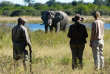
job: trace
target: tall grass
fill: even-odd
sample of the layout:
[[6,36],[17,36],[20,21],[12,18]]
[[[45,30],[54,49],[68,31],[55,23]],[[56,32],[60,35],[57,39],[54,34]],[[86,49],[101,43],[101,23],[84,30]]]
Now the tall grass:
[[[39,31],[30,31],[29,33],[31,37],[32,48],[33,52],[32,65],[32,70],[34,74],[101,74],[99,73],[105,74],[109,74],[110,72],[110,54],[109,56],[110,50],[110,44],[109,46],[110,38],[110,30],[105,30],[105,34],[104,39],[105,43],[104,48],[104,52],[105,66],[103,70],[101,71],[95,71],[94,68],[94,64],[93,60],[92,51],[90,47],[89,46],[90,30],[88,30],[89,37],[87,39],[87,43],[84,51],[83,60],[84,58],[83,63],[84,67],[83,70],[79,70],[77,69],[73,71],[71,67],[71,63],[72,61],[71,57],[71,53],[69,45],[69,38],[67,36],[67,31],[66,33],[62,32],[56,33],[47,33],[47,35],[44,31],[40,30],[37,30]],[[13,61],[12,54],[13,56],[13,51],[11,39],[11,31],[12,27],[10,27],[4,24],[5,25],[0,25],[0,74],[13,74],[14,72]],[[23,74],[24,72],[23,68],[22,63],[23,62],[19,61],[19,67],[17,69],[17,74]],[[28,67],[29,69],[29,66]]]

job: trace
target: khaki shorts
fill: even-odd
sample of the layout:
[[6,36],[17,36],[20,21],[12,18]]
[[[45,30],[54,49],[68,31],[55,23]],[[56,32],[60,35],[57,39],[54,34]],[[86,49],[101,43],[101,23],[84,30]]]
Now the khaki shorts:
[[27,61],[28,59],[28,51],[26,49],[26,45],[22,43],[13,43],[13,59],[17,61],[17,60],[24,59],[22,60]]

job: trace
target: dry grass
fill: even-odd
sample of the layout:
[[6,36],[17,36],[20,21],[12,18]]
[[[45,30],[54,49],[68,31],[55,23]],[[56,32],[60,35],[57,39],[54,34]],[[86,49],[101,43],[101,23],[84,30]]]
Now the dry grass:
[[[32,48],[33,52],[33,56],[32,61],[33,61],[32,68],[33,74],[110,74],[110,55],[109,56],[110,50],[110,44],[109,46],[110,40],[110,30],[105,30],[105,34],[104,39],[105,43],[104,48],[104,52],[105,66],[103,70],[101,71],[95,71],[94,68],[94,64],[92,55],[92,51],[90,47],[89,46],[90,31],[88,31],[89,35],[89,37],[87,39],[87,43],[84,51],[83,60],[84,60],[83,63],[84,66],[83,70],[79,70],[77,69],[73,71],[71,67],[71,61],[72,63],[71,57],[71,53],[69,45],[69,39],[67,37],[67,33],[62,32],[55,34],[57,33],[52,33],[44,34],[46,33],[42,31],[30,32],[31,36]],[[12,60],[13,53],[12,49],[11,34],[11,28],[7,28],[7,31],[5,26],[1,26],[3,27],[0,27],[0,74],[13,74],[14,70],[13,65],[13,58]],[[20,62],[19,60],[19,65],[20,65],[17,69],[17,74],[23,74],[24,72],[24,71],[21,60]]]
[[[84,53],[84,57],[83,55],[84,61],[84,66],[83,70],[79,70],[77,69],[73,71],[71,68],[71,61],[68,62],[70,63],[66,65],[62,65],[60,62],[63,56],[66,55],[70,57],[71,59],[71,52],[69,46],[68,42],[67,44],[58,46],[59,47],[53,47],[55,48],[50,47],[46,46],[48,47],[33,46],[32,44],[33,50],[33,56],[34,54],[33,60],[34,58],[32,68],[34,74],[89,74],[87,73],[92,74],[97,74],[101,73],[108,74],[110,73],[109,70],[110,69],[109,65],[110,65],[109,63],[110,61],[106,62],[108,61],[104,62],[108,64],[105,64],[105,67],[103,71],[94,71],[94,67],[93,69],[94,64],[92,56],[92,52],[90,47],[87,45],[89,45],[87,42],[86,47]],[[7,47],[3,47],[3,49],[1,49],[0,56],[11,56],[12,58],[12,48]],[[6,65],[4,68],[3,66],[4,70],[3,69],[4,73],[0,70],[0,73],[5,74],[9,73],[8,72],[12,74],[14,69],[13,68],[13,62],[6,63],[7,65],[7,66],[11,67],[11,70],[5,69]],[[105,42],[106,45],[104,49],[104,54],[105,60],[109,59],[110,56],[109,55],[110,50],[108,49],[110,48],[109,44],[108,44]],[[24,72],[22,64],[20,68],[19,66],[18,74],[20,74]],[[47,59],[44,60],[45,57],[52,57],[53,61],[50,60],[50,63],[48,60],[50,59],[45,60]],[[7,61],[7,59],[2,59],[5,61]],[[40,56],[41,60],[37,58],[39,58]],[[3,64],[6,64],[4,63],[0,62]],[[47,63],[44,62],[47,61]],[[34,60],[37,59],[36,61]],[[21,63],[23,62],[18,62]],[[12,63],[11,65],[9,64]],[[37,62],[39,63],[36,63]]]
[[42,22],[40,15],[39,17],[24,16],[14,17],[7,17],[1,16],[0,19],[0,23],[16,23],[18,18],[20,17],[26,19],[27,21],[27,22],[31,23],[35,23]]
[[[87,23],[91,23],[94,19],[94,17],[92,16],[81,16],[84,17],[84,22]],[[103,21],[105,22],[103,23],[110,23],[109,18],[110,20],[110,16],[102,16],[99,18]]]
[[[16,23],[18,18],[21,17],[25,19],[30,23],[42,23],[41,16],[34,17],[30,16],[26,16],[12,17],[5,17],[1,16],[0,19],[0,23]],[[94,20],[93,16],[82,16],[84,19],[84,23],[92,23],[93,19]],[[101,20],[105,22],[106,23],[110,23],[110,20],[109,22],[110,17],[108,16],[101,16]],[[73,16],[69,16],[69,22],[71,23],[73,21],[71,20]]]

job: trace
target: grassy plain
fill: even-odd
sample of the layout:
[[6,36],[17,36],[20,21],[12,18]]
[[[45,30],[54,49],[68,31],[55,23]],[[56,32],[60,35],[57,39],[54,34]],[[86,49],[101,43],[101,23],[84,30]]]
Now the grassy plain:
[[[26,19],[28,23],[42,23],[41,16],[34,17],[30,16],[20,16],[25,19]],[[18,18],[19,17],[7,17],[1,16],[0,19],[0,23],[16,23]],[[93,16],[82,16],[84,19],[84,21],[82,22],[86,23],[90,23],[94,20]],[[101,16],[101,20],[105,22],[106,23],[110,23],[110,20],[109,22],[110,17],[108,16]],[[69,22],[71,23],[73,21],[71,20],[73,16],[69,16]]]
[[[90,31],[88,28],[88,32],[89,36],[87,39],[87,43],[84,51],[83,60],[84,66],[83,70],[79,70],[77,69],[73,71],[71,68],[71,53],[69,45],[69,38],[67,38],[67,31],[66,33],[62,32],[56,33],[49,33],[45,34],[45,32],[40,30],[38,31],[30,31],[29,33],[31,37],[32,47],[33,53],[32,64],[32,68],[33,74],[110,74],[110,44],[110,30],[105,30],[105,34],[104,39],[105,43],[104,48],[104,52],[105,66],[103,70],[101,71],[95,71],[94,68],[94,64],[92,54],[91,48],[89,46]],[[1,24],[3,25],[0,25],[0,74],[13,74],[14,72],[13,62],[12,55],[13,57],[13,52],[11,38],[11,31],[12,27],[8,26],[4,25],[6,24]],[[17,69],[17,74],[23,74],[24,72],[23,68],[22,63],[23,62],[19,61],[19,67]]]

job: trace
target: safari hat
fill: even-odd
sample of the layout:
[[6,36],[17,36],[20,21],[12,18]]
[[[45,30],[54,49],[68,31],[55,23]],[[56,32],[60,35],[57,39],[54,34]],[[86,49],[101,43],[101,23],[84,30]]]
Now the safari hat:
[[22,18],[18,18],[18,22],[26,22],[28,21]]
[[79,15],[81,14],[76,14],[75,17],[72,18],[72,21],[75,22],[79,22],[79,23],[83,21],[83,18]]

